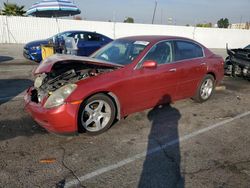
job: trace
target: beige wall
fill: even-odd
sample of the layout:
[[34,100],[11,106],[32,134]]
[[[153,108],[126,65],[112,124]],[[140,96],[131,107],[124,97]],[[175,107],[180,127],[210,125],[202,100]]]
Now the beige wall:
[[194,39],[203,44],[209,48],[225,48],[227,42],[230,48],[234,48],[243,47],[250,44],[250,30],[225,29],[213,28],[203,28],[180,26],[161,25],[141,24],[111,23],[113,22],[102,22],[77,20],[57,19],[44,18],[24,17],[10,17],[0,16],[0,43],[26,43],[33,40],[44,39],[56,34],[58,31],[77,30],[95,31],[113,38],[117,38],[135,35],[168,35],[188,37],[189,38]]

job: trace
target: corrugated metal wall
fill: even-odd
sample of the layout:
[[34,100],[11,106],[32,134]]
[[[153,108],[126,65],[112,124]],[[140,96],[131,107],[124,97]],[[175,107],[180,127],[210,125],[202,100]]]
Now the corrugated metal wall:
[[243,47],[250,43],[250,30],[219,29],[217,28],[202,28],[179,26],[161,25],[139,24],[130,24],[122,23],[104,22],[88,21],[78,20],[58,19],[58,20],[50,18],[21,17],[10,16],[12,17],[0,16],[0,43],[26,43],[33,40],[44,39],[52,36],[59,32],[70,30],[78,30],[95,31],[113,38],[136,35],[170,35],[188,37],[196,40],[210,48],[225,48],[227,42],[230,48],[234,48]]

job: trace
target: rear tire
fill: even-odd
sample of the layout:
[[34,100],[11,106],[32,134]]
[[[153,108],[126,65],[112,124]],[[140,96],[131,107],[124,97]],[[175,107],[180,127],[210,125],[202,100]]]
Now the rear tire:
[[97,135],[102,133],[109,129],[112,124],[113,123],[115,118],[116,110],[114,103],[111,98],[104,94],[97,94],[87,99],[81,106],[79,111],[78,122],[79,131],[81,132],[85,132],[90,135]]
[[214,92],[215,84],[215,80],[213,76],[209,74],[205,76],[200,83],[200,84],[196,92],[196,94],[193,98],[193,100],[199,103],[202,103],[208,100],[209,99],[210,99]]

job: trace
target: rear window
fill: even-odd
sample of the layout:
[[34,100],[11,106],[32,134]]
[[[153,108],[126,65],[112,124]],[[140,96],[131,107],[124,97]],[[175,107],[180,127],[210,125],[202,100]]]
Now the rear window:
[[176,61],[181,60],[196,58],[203,57],[203,51],[201,47],[197,44],[187,41],[176,41],[175,44],[175,59]]

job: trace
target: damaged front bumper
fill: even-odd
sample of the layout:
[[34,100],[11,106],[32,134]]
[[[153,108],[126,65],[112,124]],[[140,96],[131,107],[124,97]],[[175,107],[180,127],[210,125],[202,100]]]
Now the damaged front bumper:
[[24,98],[25,102],[25,109],[39,125],[46,129],[47,131],[59,134],[67,134],[76,133],[78,130],[77,116],[79,108],[79,104],[76,104],[66,103],[58,107],[52,108],[53,109],[48,109],[44,108],[42,103],[37,103],[33,101],[32,100],[32,92],[33,88],[29,88]]
[[41,52],[35,52],[31,53],[28,49],[24,49],[23,52],[23,56],[27,59],[37,62],[40,62],[42,60],[42,56]]
[[227,49],[227,52],[229,56],[226,58],[225,65],[225,74],[235,76],[243,77],[247,79],[250,79],[250,50],[246,49],[233,49],[231,50]]
[[225,67],[225,74],[235,76],[243,77],[249,79],[250,77],[250,62],[247,61],[242,59],[238,59],[233,57],[233,58],[230,59],[230,61],[228,60]]

